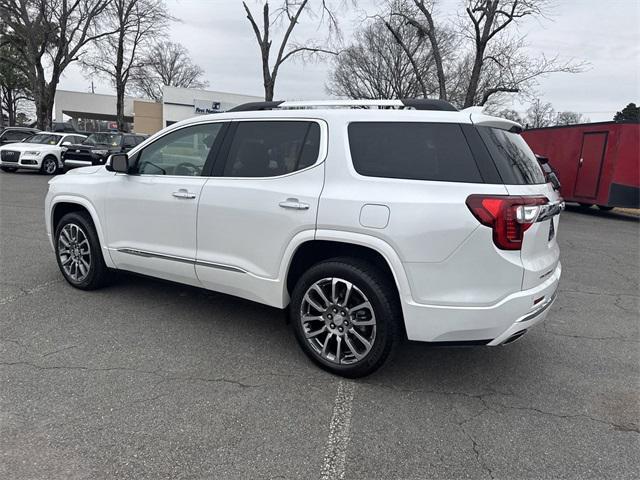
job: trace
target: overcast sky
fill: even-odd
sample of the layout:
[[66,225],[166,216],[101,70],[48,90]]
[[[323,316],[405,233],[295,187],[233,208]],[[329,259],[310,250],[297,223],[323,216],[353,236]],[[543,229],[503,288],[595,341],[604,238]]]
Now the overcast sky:
[[[540,97],[552,103],[557,111],[571,110],[583,113],[593,121],[610,120],[614,112],[630,102],[640,103],[640,0],[556,0],[548,19],[530,20],[518,26],[520,33],[526,34],[532,52],[590,62],[587,71],[577,74],[554,74],[542,80],[538,89]],[[172,24],[170,35],[173,41],[181,42],[189,50],[194,61],[203,67],[212,90],[258,95],[263,95],[259,50],[250,26],[244,14],[241,0],[167,0],[170,12],[181,21]],[[313,99],[326,98],[325,84],[331,66],[329,58],[313,63],[291,62],[281,69],[276,86],[276,99]],[[351,35],[376,9],[377,0],[360,0],[357,8],[344,9],[341,15],[344,41],[348,43]],[[91,83],[77,66],[69,67],[60,85],[61,89],[88,91]],[[324,31],[318,31],[317,20],[306,19],[296,31],[295,40],[300,42],[324,38]],[[453,18],[464,0],[439,0],[439,18]],[[105,82],[96,81],[96,93],[112,93],[112,88]],[[516,110],[525,110],[527,105],[515,99],[513,105]],[[255,11],[259,11],[261,2],[249,0]]]

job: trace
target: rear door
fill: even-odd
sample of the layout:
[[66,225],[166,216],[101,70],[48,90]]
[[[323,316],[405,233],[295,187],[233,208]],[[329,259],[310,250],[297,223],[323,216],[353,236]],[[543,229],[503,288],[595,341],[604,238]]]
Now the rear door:
[[323,186],[327,131],[326,125],[320,121],[288,119],[284,120],[239,121],[233,122],[212,176],[202,190],[198,213],[198,219],[196,272],[201,282],[207,288],[282,307],[282,291],[279,286],[281,262],[286,249],[298,233],[315,231],[318,200]]
[[601,171],[607,140],[607,132],[590,132],[583,135],[583,140],[580,159],[578,161],[578,169],[576,183],[574,193],[575,197],[596,198],[597,194]]
[[533,153],[524,140],[519,134],[495,128],[478,126],[477,127],[495,162],[509,195],[534,196],[543,196],[547,198],[551,214],[542,217],[524,232],[524,237],[520,253],[524,270],[522,288],[529,289],[545,281],[555,269],[559,261],[559,249],[557,241],[557,234],[559,223],[559,204],[561,197],[546,180],[543,172]]

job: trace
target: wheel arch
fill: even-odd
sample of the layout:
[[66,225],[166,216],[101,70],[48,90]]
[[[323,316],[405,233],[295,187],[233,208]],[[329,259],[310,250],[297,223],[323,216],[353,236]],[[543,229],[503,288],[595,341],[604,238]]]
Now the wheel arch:
[[54,199],[51,206],[51,214],[47,220],[52,228],[50,228],[52,241],[58,224],[62,217],[68,213],[75,212],[84,212],[89,215],[96,230],[105,262],[108,267],[112,268],[116,267],[109,254],[106,246],[106,242],[96,209],[87,199],[81,197],[63,196],[59,196]]
[[408,280],[399,257],[393,248],[381,239],[358,233],[333,231],[317,231],[314,239],[306,239],[300,242],[293,251],[287,263],[283,278],[283,293],[286,305],[291,292],[296,282],[307,268],[316,263],[329,258],[349,256],[366,260],[378,267],[383,273],[387,274],[395,287],[401,305],[411,298]]

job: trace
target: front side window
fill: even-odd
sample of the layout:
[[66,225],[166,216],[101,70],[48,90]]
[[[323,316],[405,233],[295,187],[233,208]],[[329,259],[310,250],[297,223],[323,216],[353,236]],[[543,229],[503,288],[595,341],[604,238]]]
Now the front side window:
[[213,145],[222,128],[223,123],[209,123],[183,128],[172,132],[160,138],[146,147],[140,152],[137,162],[137,170],[138,174],[161,175],[194,176],[200,176]]
[[93,145],[113,147],[120,147],[122,140],[122,134],[102,133],[93,133],[88,137],[84,140],[83,144],[88,145]]
[[351,156],[355,170],[362,175],[374,177],[421,180],[478,183],[483,181],[472,153],[460,126],[452,123],[402,122],[356,122],[350,124],[348,128]]
[[247,121],[238,123],[225,165],[223,176],[230,177],[274,177],[297,171],[312,165],[317,161],[319,153],[320,135],[320,127],[316,122],[298,121]]
[[488,148],[504,183],[510,185],[542,184],[546,183],[544,174],[535,156],[523,138],[519,134],[492,127],[478,127],[479,132]]

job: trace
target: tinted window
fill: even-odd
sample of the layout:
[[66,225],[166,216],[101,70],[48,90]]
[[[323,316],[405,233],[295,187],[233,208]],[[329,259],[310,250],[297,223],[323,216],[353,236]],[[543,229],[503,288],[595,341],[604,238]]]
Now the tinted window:
[[194,176],[200,176],[210,151],[222,127],[223,123],[210,123],[183,128],[170,133],[158,139],[143,149],[138,159],[138,173],[142,174],[163,175]]
[[354,167],[359,174],[376,177],[479,183],[483,181],[459,124],[403,122],[356,122],[349,125],[349,137],[350,149]]
[[269,177],[282,175],[296,171],[314,164],[318,158],[320,135],[320,129],[318,124],[314,122],[294,121],[251,121],[249,122],[239,122],[230,148],[223,175],[230,177]]
[[89,145],[105,145],[113,147],[120,147],[122,140],[122,134],[102,133],[94,133],[85,139],[83,143]]
[[136,143],[136,145],[142,143],[145,139],[145,137],[141,136],[137,136],[135,137]]
[[492,156],[504,183],[508,185],[538,184],[546,183],[544,174],[535,156],[523,138],[518,134],[495,128],[485,127],[477,127]]
[[125,136],[124,139],[124,147],[127,148],[131,148],[135,146],[136,144],[135,137],[131,136]]

